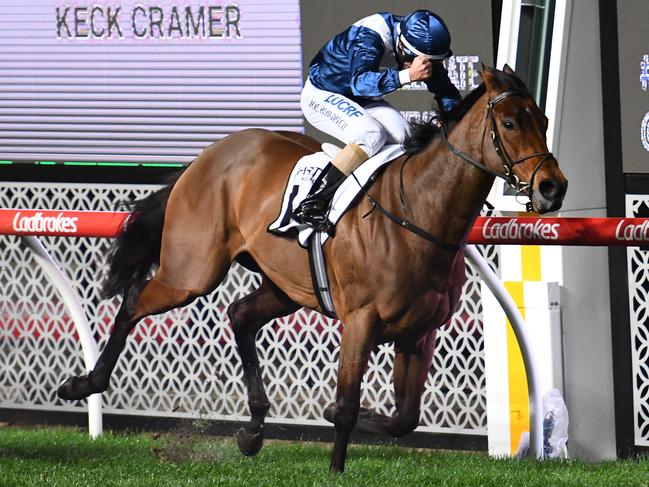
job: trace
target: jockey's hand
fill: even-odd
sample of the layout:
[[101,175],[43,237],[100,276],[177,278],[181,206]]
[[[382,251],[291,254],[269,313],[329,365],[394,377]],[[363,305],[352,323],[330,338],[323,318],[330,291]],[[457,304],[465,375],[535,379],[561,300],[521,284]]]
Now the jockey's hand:
[[428,80],[432,74],[432,64],[431,60],[426,58],[422,56],[417,56],[412,62],[409,68],[409,73],[411,82]]

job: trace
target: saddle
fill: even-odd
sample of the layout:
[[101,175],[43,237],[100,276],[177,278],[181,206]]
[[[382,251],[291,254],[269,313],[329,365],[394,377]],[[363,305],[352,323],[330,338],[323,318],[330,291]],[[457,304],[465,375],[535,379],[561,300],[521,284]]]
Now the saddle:
[[[323,151],[305,156],[297,162],[287,182],[278,216],[269,226],[267,230],[273,234],[285,236],[291,231],[297,229],[298,233],[298,242],[302,247],[307,248],[310,236],[315,232],[312,227],[298,222],[292,219],[292,212],[308,194],[314,182],[321,171],[336,155],[342,148],[325,142],[322,146]],[[335,225],[349,208],[363,188],[373,181],[380,168],[405,153],[403,146],[399,144],[386,146],[377,154],[365,162],[352,173],[340,186],[332,198],[331,208],[328,217],[331,225]],[[320,232],[321,245],[330,237],[326,232]]]

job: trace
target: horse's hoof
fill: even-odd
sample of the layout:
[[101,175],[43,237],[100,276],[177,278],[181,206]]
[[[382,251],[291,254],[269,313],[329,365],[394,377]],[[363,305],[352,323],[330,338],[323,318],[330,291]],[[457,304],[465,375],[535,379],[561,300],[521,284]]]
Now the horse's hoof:
[[83,399],[94,393],[92,389],[88,375],[76,376],[67,379],[57,388],[57,396],[62,399],[67,400],[78,400]]
[[246,456],[254,456],[259,452],[263,445],[264,428],[262,424],[254,420],[249,423],[238,430],[235,435],[238,447],[241,453]]

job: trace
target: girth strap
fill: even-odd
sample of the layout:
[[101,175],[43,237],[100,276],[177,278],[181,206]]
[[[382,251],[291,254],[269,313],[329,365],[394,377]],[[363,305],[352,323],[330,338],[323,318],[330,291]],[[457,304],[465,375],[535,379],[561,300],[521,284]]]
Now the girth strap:
[[310,238],[308,250],[311,273],[313,286],[317,300],[323,313],[327,316],[334,319],[338,319],[334,309],[333,300],[330,291],[327,274],[325,257],[322,249],[321,238],[322,233],[319,231],[314,231]]

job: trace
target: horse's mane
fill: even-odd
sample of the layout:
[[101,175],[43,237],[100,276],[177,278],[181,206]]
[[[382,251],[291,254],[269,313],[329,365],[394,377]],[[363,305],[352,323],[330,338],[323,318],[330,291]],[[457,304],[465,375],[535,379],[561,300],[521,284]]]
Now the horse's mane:
[[[407,154],[413,154],[422,150],[427,147],[434,138],[441,135],[441,131],[437,126],[433,124],[433,120],[426,121],[420,120],[413,120],[410,124],[410,135],[404,140],[403,144]],[[461,120],[476,102],[480,98],[485,94],[486,88],[484,82],[466,96],[458,105],[449,112],[443,115],[444,122],[451,127]],[[496,79],[503,89],[503,91],[509,90],[513,90],[527,93],[527,89],[522,81],[518,78],[503,71],[493,70]]]

